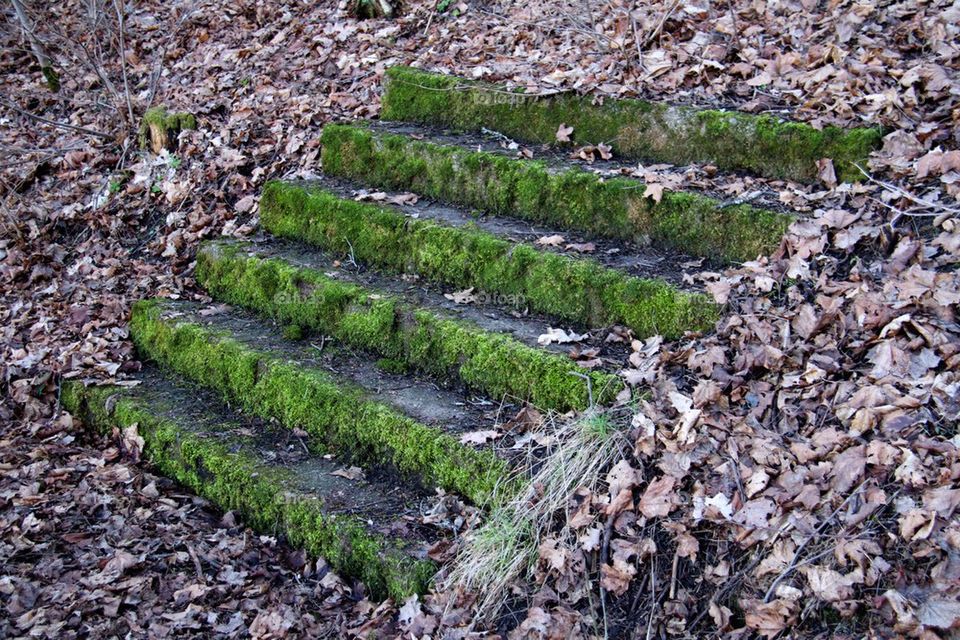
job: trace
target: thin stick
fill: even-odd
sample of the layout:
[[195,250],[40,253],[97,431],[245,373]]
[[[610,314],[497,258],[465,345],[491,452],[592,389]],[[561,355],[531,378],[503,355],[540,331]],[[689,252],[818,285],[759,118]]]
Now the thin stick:
[[854,497],[858,496],[861,490],[867,481],[865,479],[852,493],[845,498],[842,502],[817,528],[797,549],[791,562],[777,577],[769,587],[764,597],[763,602],[768,603],[770,599],[779,583],[794,571],[798,566],[799,559],[802,552],[812,541],[820,536],[827,526],[834,518]]
[[671,576],[671,580],[669,592],[669,599],[673,600],[675,596],[675,592],[679,559],[679,554],[675,552],[672,563]]
[[648,73],[648,72],[643,61],[642,47],[640,39],[639,30],[636,19],[633,14],[633,12],[636,8],[636,1],[631,9],[628,13],[631,23],[637,55],[637,60],[640,67],[644,73]]
[[107,140],[114,140],[113,136],[108,134],[77,126],[65,123],[54,121],[38,115],[27,112],[12,104],[4,100],[0,99],[0,104],[26,117],[55,126],[80,132]]
[[594,403],[592,385],[592,379],[587,375],[579,372],[571,371],[567,374],[574,376],[584,379],[586,381],[588,393],[588,405],[591,410],[594,406]]
[[[858,163],[854,163],[858,170],[871,182],[891,191],[924,208],[937,209],[941,212],[960,214],[960,209],[951,208],[941,204],[926,201],[895,185],[875,178],[862,168]],[[903,215],[919,217],[934,215],[936,214],[925,214],[905,212],[896,209],[887,205],[890,208],[898,211]]]
[[56,79],[56,73],[53,69],[53,64],[51,59],[45,48],[34,31],[24,6],[21,0],[12,0],[15,13],[19,22],[25,38],[28,40],[32,51],[38,62],[51,90],[55,91],[59,88]]
[[606,598],[607,592],[602,583],[602,568],[607,564],[609,557],[609,545],[613,526],[616,516],[612,515],[608,517],[604,529],[600,560],[601,564],[600,574],[601,578],[600,588],[601,606],[603,616],[604,634],[605,639],[609,637],[608,630],[608,622],[606,604]]
[[651,555],[650,562],[650,569],[649,576],[651,609],[649,614],[646,632],[645,635],[646,640],[650,639],[652,632],[652,626],[657,607],[656,594],[656,564],[655,560]]
[[119,0],[113,0],[114,7],[117,14],[118,24],[118,36],[120,48],[120,57],[122,78],[124,87],[124,95],[128,113],[129,122],[132,126],[134,122],[133,110],[127,75],[127,68],[125,57],[125,26],[124,17],[119,4]]
[[644,40],[643,47],[647,46],[651,42],[660,34],[667,20],[677,8],[680,4],[680,0],[674,0],[672,4],[661,18],[653,32]]

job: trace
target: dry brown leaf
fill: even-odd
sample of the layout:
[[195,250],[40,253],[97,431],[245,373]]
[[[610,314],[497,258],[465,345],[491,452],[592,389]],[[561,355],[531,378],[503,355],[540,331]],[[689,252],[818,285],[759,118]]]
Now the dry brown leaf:
[[474,444],[479,445],[484,444],[489,441],[498,438],[502,435],[498,430],[479,430],[466,433],[460,436],[460,442],[463,444]]
[[666,517],[675,506],[676,495],[673,491],[676,481],[672,476],[666,475],[653,480],[646,488],[639,503],[639,511],[647,518]]
[[338,469],[330,473],[330,475],[338,476],[350,480],[364,479],[364,472],[360,467],[352,466],[351,467]]
[[537,239],[535,243],[542,246],[562,246],[565,242],[565,238],[561,235],[552,235],[550,236],[544,236]]
[[649,198],[658,203],[662,200],[664,189],[663,184],[651,183],[647,183],[644,188],[643,195],[644,198]]

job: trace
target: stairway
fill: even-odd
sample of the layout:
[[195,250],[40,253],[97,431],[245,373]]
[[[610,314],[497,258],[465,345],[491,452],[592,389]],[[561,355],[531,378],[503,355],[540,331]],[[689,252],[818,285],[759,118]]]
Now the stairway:
[[[373,597],[399,599],[427,590],[436,568],[427,551],[449,533],[419,517],[439,488],[481,507],[515,490],[522,455],[510,433],[496,439],[497,446],[467,434],[495,430],[526,404],[560,413],[610,405],[630,397],[619,372],[629,352],[626,344],[607,341],[610,326],[626,327],[634,338],[709,331],[722,312],[708,297],[684,284],[681,265],[697,256],[715,265],[753,259],[776,248],[793,213],[725,202],[699,193],[667,192],[658,200],[644,197],[645,185],[629,177],[602,177],[558,151],[544,148],[542,161],[523,159],[477,128],[496,129],[496,117],[507,117],[502,101],[478,99],[488,87],[404,68],[390,71],[384,112],[407,121],[327,125],[322,136],[323,178],[308,183],[272,182],[265,186],[261,203],[262,236],[248,242],[218,240],[200,247],[195,278],[214,300],[211,304],[156,299],[134,304],[130,333],[146,366],[135,386],[96,387],[68,381],[62,395],[65,407],[94,427],[140,435],[145,456],[164,473],[226,510],[236,510],[255,530],[284,535],[290,543],[324,558],[338,572],[361,579]],[[560,106],[525,98],[512,105],[540,123],[528,131],[540,143]],[[470,119],[438,107],[437,86],[445,87],[444,99],[468,103]],[[571,358],[564,332],[582,335],[576,346],[590,357]],[[354,197],[364,186],[382,190],[375,201]],[[619,113],[634,113],[636,104],[607,103]],[[511,124],[508,133],[521,138],[526,128]],[[605,172],[617,174],[617,161],[606,161]],[[580,114],[564,101],[565,118]],[[422,126],[437,121],[453,131]],[[598,109],[578,102],[584,113]]]

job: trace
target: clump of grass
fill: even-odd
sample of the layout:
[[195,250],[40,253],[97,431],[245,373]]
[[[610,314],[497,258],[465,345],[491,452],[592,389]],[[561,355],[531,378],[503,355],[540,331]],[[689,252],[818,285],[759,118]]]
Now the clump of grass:
[[547,424],[555,441],[554,450],[545,458],[538,460],[535,471],[521,484],[522,489],[511,496],[501,495],[496,499],[485,522],[466,537],[459,555],[445,579],[441,589],[461,589],[480,594],[475,614],[478,621],[487,620],[494,616],[505,601],[511,584],[529,573],[535,564],[540,541],[555,527],[561,514],[565,523],[570,497],[577,488],[584,487],[592,492],[598,489],[604,473],[630,448],[624,430],[620,428],[616,409],[598,410],[594,409],[572,420],[548,419]]

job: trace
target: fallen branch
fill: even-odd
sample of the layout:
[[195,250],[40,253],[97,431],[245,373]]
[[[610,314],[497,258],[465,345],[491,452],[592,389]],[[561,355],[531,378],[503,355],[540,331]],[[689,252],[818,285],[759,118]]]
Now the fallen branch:
[[901,217],[936,217],[946,213],[960,215],[960,209],[948,207],[940,203],[936,203],[925,200],[896,185],[875,178],[858,164],[854,163],[857,169],[872,183],[882,187],[915,204],[922,209],[935,209],[931,212],[904,211],[878,199],[873,199],[898,214],[891,220],[891,225],[895,225]]
[[32,51],[40,67],[49,89],[53,92],[59,91],[60,85],[59,77],[53,66],[52,60],[43,44],[34,31],[22,0],[12,0],[13,7],[25,39],[29,42]]
[[[846,505],[854,498],[858,496],[866,482],[865,480],[849,495],[840,504],[795,551],[793,558],[787,567],[777,577],[771,584],[764,596],[763,602],[768,603],[780,582],[792,573],[798,567],[808,563],[813,560],[808,559],[803,562],[799,561],[802,552],[813,540],[818,539],[826,528]],[[817,557],[824,554],[818,554]]]
[[87,134],[107,140],[114,140],[114,136],[101,132],[74,125],[59,122],[25,111],[14,105],[4,100],[0,99],[0,104],[14,111],[19,114],[34,120],[54,126]]

